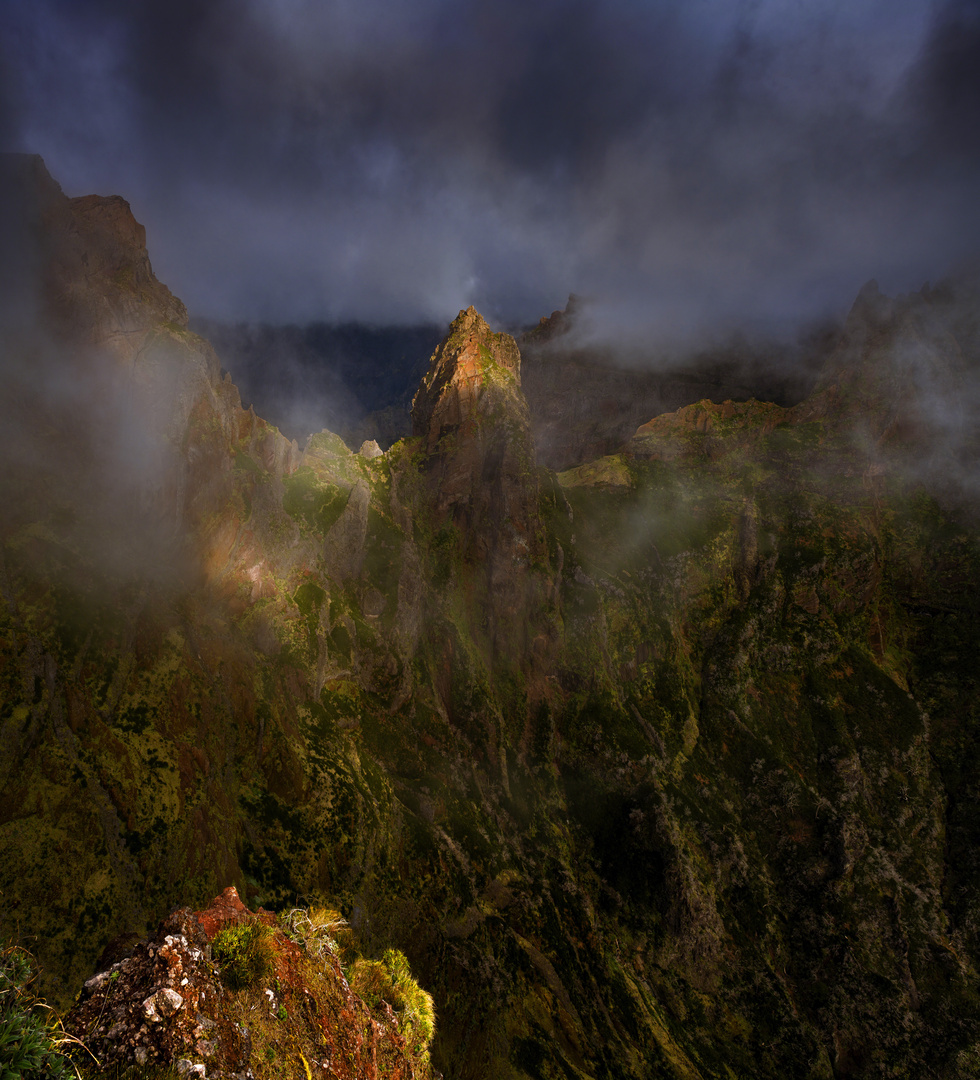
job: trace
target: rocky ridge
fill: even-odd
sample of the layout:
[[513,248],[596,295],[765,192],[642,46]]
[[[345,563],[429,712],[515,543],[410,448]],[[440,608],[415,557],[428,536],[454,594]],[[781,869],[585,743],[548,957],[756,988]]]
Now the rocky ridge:
[[520,388],[520,354],[512,336],[493,332],[473,307],[459,313],[443,343],[435,350],[427,373],[413,401],[413,434],[422,440],[426,456],[422,470],[431,497],[432,523],[439,539],[456,546],[455,556],[465,568],[472,600],[471,625],[486,627],[485,656],[490,667],[502,661],[525,666],[547,649],[547,640],[530,640],[528,630],[542,624],[548,604],[554,609],[554,580],[543,535],[529,413]]

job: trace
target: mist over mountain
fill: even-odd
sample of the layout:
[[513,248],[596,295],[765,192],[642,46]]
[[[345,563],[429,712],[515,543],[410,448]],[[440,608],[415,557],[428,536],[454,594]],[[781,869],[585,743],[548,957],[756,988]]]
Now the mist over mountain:
[[[560,469],[616,449],[649,417],[706,397],[714,401],[755,397],[792,406],[807,396],[841,332],[840,323],[827,319],[794,342],[732,335],[701,351],[665,352],[652,343],[589,345],[589,305],[572,296],[565,310],[554,312],[517,337],[524,356],[523,386],[529,402],[539,462]],[[377,440],[384,450],[411,433],[411,402],[432,352],[444,333],[440,326],[372,327],[361,324],[288,326],[265,324],[228,324],[197,317],[189,325],[213,344],[224,368],[231,371],[245,403],[301,445],[309,435],[327,426],[356,450],[365,439]]]
[[[980,1022],[980,9],[973,0],[831,2],[628,0],[361,0],[13,1],[0,10],[0,142],[0,248],[0,944],[29,945],[44,971],[38,985],[114,1063],[212,1078],[604,1080],[976,1080]],[[279,966],[245,998],[216,982],[226,962],[198,932],[213,898],[229,919],[293,920],[315,907],[354,936],[376,978],[357,1002],[336,940],[317,946],[337,1013],[313,1003]],[[381,969],[396,955],[437,1017],[409,1059],[410,1022]],[[310,1043],[287,1051],[278,1025],[303,1015]]]
[[[969,273],[897,297],[867,281],[840,324],[798,347],[815,371],[799,401],[695,400],[647,419],[606,453],[630,413],[661,396],[782,371],[734,354],[651,381],[650,371],[608,367],[574,335],[575,303],[518,341],[467,307],[445,328],[412,398],[411,433],[384,452],[321,429],[300,447],[243,402],[211,343],[189,329],[185,307],[153,273],[144,231],[121,196],[67,198],[37,157],[2,158],[0,211],[13,242],[0,251],[0,432],[6,465],[0,484],[0,936],[37,952],[44,991],[60,1009],[79,996],[74,1030],[111,1062],[232,1080],[246,1069],[265,1080],[295,1073],[286,1022],[306,1017],[301,1066],[311,1077],[354,1076],[630,1080],[873,1080],[888,1075],[970,1080],[980,1031],[980,497],[980,286]],[[336,941],[317,951],[322,1014],[281,966],[245,993],[219,984],[229,960],[211,946],[216,898],[224,920],[248,919],[243,903],[283,929],[314,907],[349,925],[375,974],[355,1001]],[[404,953],[437,1018],[406,1058],[411,1022],[383,969]],[[541,402],[556,406],[544,453],[571,456],[559,473],[540,463]],[[522,386],[538,365],[538,422]],[[297,957],[281,930],[276,956]],[[397,342],[359,329],[354,341]]]

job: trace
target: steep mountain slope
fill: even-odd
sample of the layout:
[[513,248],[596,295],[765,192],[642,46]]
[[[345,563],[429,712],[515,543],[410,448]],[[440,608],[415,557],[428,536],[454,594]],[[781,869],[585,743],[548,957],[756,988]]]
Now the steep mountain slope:
[[[537,468],[516,343],[463,311],[434,355],[413,407],[414,435],[380,456],[358,456],[323,431],[302,452],[241,406],[204,340],[187,333],[162,288],[118,272],[146,255],[127,220],[131,244],[86,283],[86,303],[64,314],[72,279],[42,273],[47,373],[63,372],[87,342],[90,367],[108,387],[152,387],[103,402],[109,433],[78,423],[52,447],[39,436],[2,479],[0,862],[3,932],[32,936],[63,1000],[74,994],[113,934],[143,930],[176,903],[200,906],[230,883],[268,907],[321,896],[336,900],[366,941],[403,948],[437,1005],[433,1063],[450,1077],[847,1077],[976,1075],[978,863],[978,536],[963,489],[932,487],[936,410],[921,390],[940,368],[961,388],[976,360],[962,303],[924,294],[883,308],[863,295],[815,395],[794,409],[756,402],[691,405],[645,424],[621,451],[558,475]],[[46,188],[61,225],[32,224],[38,266],[63,265],[62,246],[87,251],[86,207]],[[150,450],[131,473],[94,485],[92,470],[126,462],[133,417]],[[33,386],[32,419],[71,414],[89,374],[64,398]],[[970,480],[968,438],[940,448],[946,481],[953,460]],[[10,357],[33,340],[24,326],[6,335]],[[122,235],[123,208],[112,203],[112,235]]]
[[[833,323],[818,324],[792,344],[739,337],[675,356],[658,347],[583,344],[580,305],[572,296],[565,311],[557,311],[518,338],[523,360],[522,387],[532,419],[538,464],[561,470],[616,450],[650,417],[706,397],[716,402],[755,397],[791,406],[807,397],[842,328]],[[312,430],[328,427],[354,448],[373,438],[384,448],[412,433],[410,410],[412,396],[426,369],[426,359],[443,336],[443,328],[425,325],[375,328],[356,324],[288,326],[225,323],[198,317],[189,324],[215,347],[224,367],[232,371],[244,399],[289,437],[303,443]]]

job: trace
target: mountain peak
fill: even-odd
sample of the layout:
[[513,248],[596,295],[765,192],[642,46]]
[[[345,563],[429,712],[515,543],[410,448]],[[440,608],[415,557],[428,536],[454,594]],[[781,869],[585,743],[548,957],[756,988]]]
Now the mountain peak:
[[447,336],[434,352],[427,372],[414,398],[412,410],[413,433],[426,439],[428,452],[432,452],[444,434],[475,418],[480,400],[491,384],[506,392],[520,391],[520,352],[514,339],[506,334],[494,332],[475,308],[471,306],[460,312],[451,325]]
[[481,329],[485,328],[489,331],[489,326],[481,315],[473,305],[469,305],[466,309],[461,309],[457,317],[453,321],[451,325],[451,330],[463,330],[471,328]]

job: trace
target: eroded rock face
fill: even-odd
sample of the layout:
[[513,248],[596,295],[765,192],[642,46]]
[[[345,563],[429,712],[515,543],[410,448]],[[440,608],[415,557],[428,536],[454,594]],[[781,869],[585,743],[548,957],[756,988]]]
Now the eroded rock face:
[[68,200],[73,227],[56,258],[53,269],[59,286],[57,297],[64,317],[76,329],[82,329],[94,344],[108,344],[120,358],[129,359],[135,355],[143,335],[160,322],[169,323],[182,330],[186,329],[188,317],[185,306],[153,274],[147,249],[145,228],[135,219],[127,202],[122,197],[90,195]]

